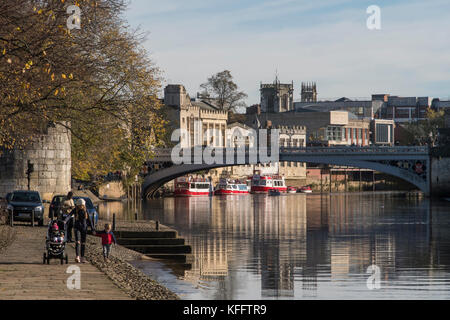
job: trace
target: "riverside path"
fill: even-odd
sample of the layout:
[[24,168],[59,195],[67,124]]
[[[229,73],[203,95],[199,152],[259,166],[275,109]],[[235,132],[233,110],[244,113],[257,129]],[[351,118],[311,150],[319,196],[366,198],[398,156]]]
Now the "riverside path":
[[[49,265],[43,263],[43,256],[45,244],[46,227],[14,226],[16,233],[14,241],[0,255],[0,300],[13,300],[17,299],[26,300],[67,300],[71,299],[82,300],[99,299],[97,300],[131,299],[128,295],[113,283],[105,274],[89,263],[79,264],[74,263],[75,253],[73,245],[67,244],[66,251],[69,256],[69,264],[61,265],[59,260],[51,260]],[[71,290],[67,288],[67,280],[73,273],[66,273],[67,268],[72,265],[80,266],[81,282],[81,288]]]

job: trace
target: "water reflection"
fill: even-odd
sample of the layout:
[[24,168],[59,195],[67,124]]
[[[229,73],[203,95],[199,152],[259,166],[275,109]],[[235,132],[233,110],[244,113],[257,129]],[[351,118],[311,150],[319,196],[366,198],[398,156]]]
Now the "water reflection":
[[[205,198],[170,198],[151,201],[143,204],[141,216],[146,219],[155,219],[178,230],[192,247],[195,259],[190,270],[186,270],[180,280],[168,273],[163,267],[148,263],[137,263],[138,267],[151,274],[186,299],[289,299],[312,298],[330,299],[349,298],[367,299],[388,298],[449,298],[449,250],[450,239],[448,203],[435,201],[431,206],[429,199],[411,198],[395,193],[361,193],[357,194],[312,195],[299,194],[270,197],[262,195],[251,195]],[[373,263],[381,268],[381,290],[368,290],[366,283],[368,276],[366,270]],[[115,209],[125,219],[134,216],[124,204],[122,210]],[[102,208],[100,213],[107,212],[106,208]]]

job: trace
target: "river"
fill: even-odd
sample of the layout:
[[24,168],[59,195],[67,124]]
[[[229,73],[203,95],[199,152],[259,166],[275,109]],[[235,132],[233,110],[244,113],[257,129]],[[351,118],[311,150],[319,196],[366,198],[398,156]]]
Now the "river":
[[[180,269],[176,265],[159,262],[135,261],[134,265],[178,294],[183,299],[450,299],[450,202],[432,200],[415,195],[391,192],[379,193],[358,193],[314,194],[289,194],[273,197],[262,195],[239,195],[191,198],[167,198],[143,202],[139,207],[139,218],[158,220],[163,224],[174,228],[192,246],[194,260],[190,270]],[[113,211],[121,219],[133,219],[135,210],[129,204],[109,202],[101,205],[100,215],[105,218],[111,218]],[[369,266],[375,273],[367,273]]]

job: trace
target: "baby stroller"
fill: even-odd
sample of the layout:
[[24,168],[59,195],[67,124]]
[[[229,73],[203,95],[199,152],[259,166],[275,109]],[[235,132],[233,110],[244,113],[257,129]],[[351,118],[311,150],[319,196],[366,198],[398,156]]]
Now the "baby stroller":
[[43,255],[43,263],[49,264],[51,259],[60,259],[61,264],[68,263],[68,257],[65,253],[66,240],[65,235],[65,225],[64,221],[58,220],[53,220],[49,223],[48,227],[46,241],[46,251]]

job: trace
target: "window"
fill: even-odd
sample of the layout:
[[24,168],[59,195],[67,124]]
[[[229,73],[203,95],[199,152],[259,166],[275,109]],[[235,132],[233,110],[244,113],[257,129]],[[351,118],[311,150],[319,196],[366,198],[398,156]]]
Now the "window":
[[35,203],[40,202],[40,198],[38,193],[36,192],[14,192],[12,196],[11,201],[20,202],[30,202]]
[[339,126],[328,126],[326,131],[327,139],[327,140],[332,141],[341,141],[342,139],[342,134],[343,128]]
[[189,188],[189,184],[187,183],[178,183],[176,186],[177,189],[187,189]]

